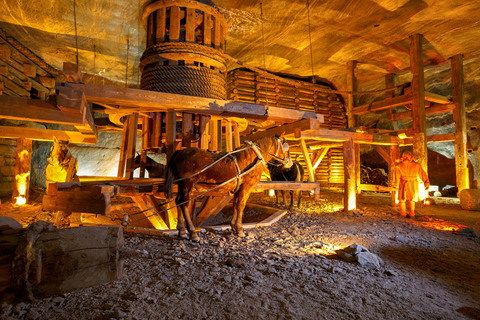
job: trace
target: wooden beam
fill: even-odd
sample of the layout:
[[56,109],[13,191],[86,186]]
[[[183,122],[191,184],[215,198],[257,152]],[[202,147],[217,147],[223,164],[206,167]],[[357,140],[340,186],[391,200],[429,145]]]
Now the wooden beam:
[[427,155],[426,130],[425,94],[424,68],[423,61],[423,49],[422,47],[423,35],[419,34],[415,34],[410,37],[411,41],[410,48],[410,62],[411,72],[413,76],[411,83],[412,97],[412,115],[414,135],[413,155],[416,160],[417,158],[426,173],[428,171]]
[[451,141],[455,141],[456,137],[456,134],[454,133],[449,133],[445,134],[441,134],[437,135],[427,136],[427,143],[430,142],[442,142]]
[[142,211],[147,210],[144,214],[150,222],[151,222],[155,229],[166,230],[170,229],[165,220],[166,216],[165,213],[159,213],[159,208],[157,207],[159,204],[155,197],[152,195],[139,195],[131,197],[138,206]]
[[308,145],[309,149],[314,150],[323,150],[324,148],[328,148],[343,147],[343,143],[341,142],[332,142],[324,141],[326,142],[320,141],[318,141],[313,144],[312,143]]
[[185,41],[188,42],[195,42],[195,21],[196,13],[194,8],[188,8],[187,6],[186,10],[186,14],[185,35]]
[[234,140],[235,144],[234,148],[236,148],[240,147],[241,143],[240,134],[239,130],[238,123],[234,122],[233,125]]
[[136,141],[137,136],[138,118],[138,113],[133,113],[135,114],[130,115],[128,127],[127,145],[126,154],[126,170],[125,177],[128,179],[132,179],[134,170],[135,162]]
[[437,94],[425,91],[425,100],[428,101],[441,104],[447,104],[451,103],[451,99],[447,97]]
[[67,62],[63,62],[63,72],[68,83],[83,83],[83,76],[81,72],[80,67],[76,64],[71,63]]
[[208,149],[209,141],[210,139],[208,131],[208,126],[210,121],[210,117],[205,115],[200,115],[199,125],[200,141],[200,148],[205,150]]
[[179,40],[180,30],[180,7],[176,6],[171,6],[170,9],[170,17],[169,22],[170,20],[169,29],[169,41],[177,41]]
[[355,161],[356,160],[355,153],[355,144],[353,139],[348,139],[344,144],[344,176],[345,174],[344,183],[344,211],[350,211],[356,209],[356,177],[355,170],[356,166]]
[[463,61],[463,55],[457,55],[452,58],[451,64],[451,68],[453,91],[452,97],[455,108],[453,111],[453,117],[455,124],[455,155],[456,177],[456,184],[458,188],[458,194],[465,189],[469,189],[469,183],[468,160],[467,152],[466,113],[465,109],[464,86]]
[[386,110],[395,107],[407,104],[412,103],[413,99],[412,95],[402,95],[396,97],[388,98],[382,101],[372,102],[373,103],[363,105],[353,108],[353,114],[358,115],[365,114],[370,112]]
[[[394,86],[394,82],[395,74],[390,73],[390,74],[385,75],[385,86],[386,88],[390,88]],[[393,98],[395,93],[393,90],[391,91],[389,91],[385,92],[385,98],[388,99]],[[387,109],[386,112],[387,117],[391,122],[392,114],[392,109]]]
[[[397,144],[401,142],[400,138],[392,136],[379,134],[373,134],[356,132],[352,132],[340,130],[318,129],[312,132],[306,132],[302,133],[302,138],[308,139],[312,139],[320,141],[344,142],[350,139],[354,139],[355,143],[364,144],[388,145]],[[293,139],[293,134],[286,137],[288,139]]]
[[182,116],[182,147],[190,147],[193,133],[193,124],[192,122],[193,118],[193,114],[189,113],[183,113]]
[[300,139],[300,145],[303,153],[307,168],[307,171],[309,176],[309,180],[310,182],[314,182],[315,180],[315,170],[314,170],[309,156],[307,147],[305,143],[305,139]]
[[[456,106],[452,103],[448,103],[450,104],[439,104],[425,109],[425,112],[426,116],[429,115],[435,114],[452,111],[455,107]],[[396,120],[400,120],[411,119],[413,115],[411,111],[403,111],[405,112],[401,112],[392,114],[392,121]]]
[[14,97],[2,95],[0,98],[0,118],[12,119],[19,120],[41,122],[76,125],[83,125],[84,123],[83,115],[62,111],[56,108],[53,104],[44,101],[18,97]]
[[372,145],[372,146],[378,153],[387,163],[388,164],[390,164],[390,156],[388,152],[381,146],[377,145]]
[[316,170],[323,159],[328,152],[328,150],[331,148],[329,147],[324,147],[324,148],[317,152],[316,153],[317,155],[312,163],[313,164],[312,166],[313,170]]
[[226,148],[226,152],[229,152],[233,150],[233,137],[232,122],[230,119],[226,119],[225,124],[225,134]]
[[[347,91],[356,91],[357,85],[355,74],[355,69],[358,62],[352,60],[347,62]],[[347,102],[346,109],[347,115],[348,127],[356,127],[355,116],[353,113],[353,110],[355,106],[355,96],[350,94],[347,97]]]
[[73,143],[92,144],[96,144],[97,140],[95,136],[86,136],[79,132],[71,131],[55,130],[24,127],[0,126],[0,137],[16,139],[18,138],[29,139],[39,141],[53,141],[54,136],[55,137],[60,140],[68,140]]
[[166,27],[166,8],[164,7],[160,7],[156,12],[157,14],[156,19],[157,17],[156,24],[156,44],[159,44],[164,42],[165,41]]
[[168,162],[171,156],[172,156],[176,149],[176,143],[175,145],[176,139],[176,113],[171,111],[166,113],[166,135],[167,157],[167,162]]
[[128,130],[129,130],[128,126],[129,122],[128,119],[126,119],[123,126],[122,138],[121,143],[120,150],[119,163],[118,167],[117,176],[119,178],[123,178],[125,175],[125,168],[126,162],[127,152]]
[[310,131],[314,132],[316,130],[320,129],[321,122],[317,120],[311,119],[302,120],[292,123],[286,124],[248,135],[242,136],[240,140],[255,140],[259,139],[263,137],[271,136],[275,136],[275,134],[279,134],[279,135],[283,134],[287,135],[294,134],[296,130],[301,130],[302,134],[306,131]]
[[316,182],[293,182],[273,181],[260,181],[253,189],[254,191],[269,190],[295,190],[310,191],[320,187],[320,183]]

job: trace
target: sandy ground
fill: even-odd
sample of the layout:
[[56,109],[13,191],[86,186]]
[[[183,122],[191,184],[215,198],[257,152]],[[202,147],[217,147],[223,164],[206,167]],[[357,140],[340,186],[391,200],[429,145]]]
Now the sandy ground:
[[[462,234],[457,231],[464,227],[479,229],[479,212],[462,211],[459,205],[439,205],[417,208],[418,219],[412,220],[399,217],[387,198],[359,197],[357,210],[347,213],[341,211],[342,194],[324,192],[318,205],[306,196],[300,209],[294,209],[272,226],[247,230],[247,237],[240,240],[228,232],[203,230],[200,243],[180,240],[173,236],[126,236],[126,246],[140,250],[143,254],[125,261],[123,280],[33,302],[8,306],[2,310],[1,319],[272,319],[480,319],[480,239],[473,234]],[[385,262],[380,267],[366,266],[340,259],[336,252],[352,244],[362,245]],[[0,207],[0,214],[14,216],[24,224],[50,217],[48,213],[41,213],[38,204],[25,207],[19,210],[4,202]],[[273,206],[273,199],[262,195],[256,195],[249,201]]]

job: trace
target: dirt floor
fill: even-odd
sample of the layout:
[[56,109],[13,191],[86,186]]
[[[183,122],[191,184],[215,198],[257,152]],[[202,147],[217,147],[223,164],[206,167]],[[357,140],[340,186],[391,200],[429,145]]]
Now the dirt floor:
[[[414,220],[398,217],[396,209],[389,206],[390,199],[383,197],[358,197],[358,210],[348,213],[342,212],[342,193],[322,192],[322,202],[316,204],[308,197],[303,198],[301,208],[291,210],[279,221],[268,227],[247,230],[247,238],[241,239],[231,236],[230,232],[202,230],[200,243],[180,240],[173,236],[127,235],[126,246],[140,250],[142,254],[125,262],[123,279],[115,282],[33,302],[3,307],[1,319],[271,319],[480,319],[480,238],[474,229],[479,230],[480,212],[462,211],[459,205],[437,205],[417,208],[418,217]],[[41,213],[39,203],[16,209],[8,202],[0,205],[0,215],[11,215],[25,225],[33,221],[52,218],[50,213]],[[352,244],[358,244],[368,249],[374,258],[372,264],[363,266],[357,261],[347,262],[336,254]],[[274,199],[257,193],[250,202],[273,206]],[[372,266],[375,261],[383,264],[377,267]]]

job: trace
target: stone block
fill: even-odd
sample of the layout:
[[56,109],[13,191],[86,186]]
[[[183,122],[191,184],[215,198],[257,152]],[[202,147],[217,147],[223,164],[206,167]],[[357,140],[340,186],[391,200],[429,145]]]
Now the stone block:
[[465,189],[461,191],[459,196],[462,209],[466,210],[475,211],[480,211],[480,189]]

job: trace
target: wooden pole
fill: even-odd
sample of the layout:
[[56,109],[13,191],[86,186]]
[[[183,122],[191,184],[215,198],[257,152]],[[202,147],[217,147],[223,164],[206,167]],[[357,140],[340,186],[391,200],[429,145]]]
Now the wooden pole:
[[15,174],[15,178],[12,198],[12,202],[19,205],[28,203],[31,167],[32,141],[33,140],[20,138],[17,140],[16,155]]
[[425,101],[424,72],[422,42],[423,36],[420,34],[415,34],[410,37],[411,40],[410,49],[411,72],[413,76],[411,84],[413,101],[412,102],[412,115],[414,136],[413,155],[417,162],[421,164],[426,173],[428,172],[427,155],[426,126]]
[[191,147],[192,134],[192,130],[193,126],[192,124],[193,114],[189,113],[183,113],[182,116],[182,147]]
[[315,180],[315,170],[314,170],[309,156],[307,147],[304,139],[302,138],[300,138],[300,144],[304,157],[306,164],[310,182],[314,182]]
[[209,141],[208,127],[210,119],[210,116],[202,115],[200,117],[199,124],[200,144],[200,148],[205,150],[208,149]]
[[[395,174],[397,160],[399,157],[399,147],[396,145],[392,145],[390,146],[389,147],[389,154],[390,158],[388,166],[388,172],[389,186],[392,187],[396,187],[396,172]],[[393,207],[397,206],[397,192],[392,190],[391,195],[391,202]]]
[[[350,91],[356,91],[357,85],[355,75],[355,70],[357,63],[358,62],[352,60],[347,62],[347,90]],[[346,106],[348,125],[349,128],[355,127],[356,125],[355,117],[353,113],[353,109],[355,106],[355,101],[354,103],[355,96],[350,94],[348,95],[347,96],[347,106]]]
[[348,211],[356,209],[356,175],[355,170],[356,166],[355,145],[352,138],[344,142],[344,203],[344,210]]
[[240,135],[238,125],[238,123],[234,122],[233,124],[234,140],[235,144],[234,148],[236,148],[240,147],[241,142],[240,139]]
[[458,188],[458,193],[465,189],[469,188],[469,182],[468,161],[467,150],[466,115],[465,110],[464,87],[463,64],[463,55],[455,55],[451,60],[451,72],[453,89],[452,96],[452,100],[455,105],[455,109],[453,111],[453,117],[455,124],[455,155],[456,177],[456,184]]
[[126,157],[127,143],[128,129],[129,121],[130,120],[126,119],[123,125],[122,139],[121,142],[120,151],[119,164],[118,168],[117,177],[122,178],[124,177],[125,171]]
[[133,176],[135,161],[136,143],[137,134],[138,120],[138,113],[133,113],[129,119],[127,143],[126,160],[126,170],[125,177],[132,180]]
[[166,120],[166,134],[167,156],[167,163],[173,154],[176,148],[176,112],[172,111],[168,112],[167,111]]
[[225,126],[226,130],[225,138],[226,142],[226,152],[229,152],[233,150],[233,135],[232,124],[231,120],[227,119],[226,122]]

